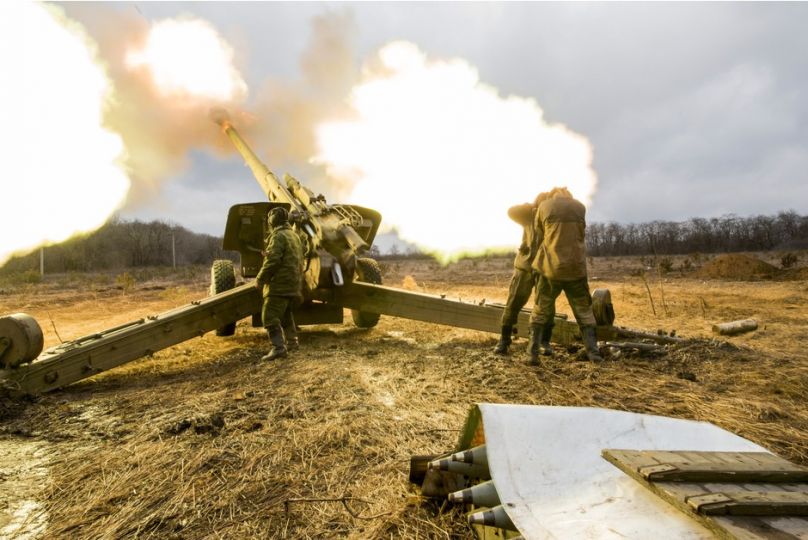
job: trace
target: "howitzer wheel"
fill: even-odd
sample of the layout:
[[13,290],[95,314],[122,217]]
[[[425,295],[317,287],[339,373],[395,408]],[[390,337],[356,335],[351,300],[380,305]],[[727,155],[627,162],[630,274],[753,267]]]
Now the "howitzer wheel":
[[0,367],[11,368],[34,360],[41,353],[44,343],[42,331],[35,319],[25,313],[17,313],[0,318]]
[[611,326],[615,319],[615,315],[610,293],[609,289],[595,289],[592,294],[593,310],[596,321],[599,326]]
[[[233,262],[229,260],[215,260],[211,268],[211,279],[210,294],[214,295],[234,288],[236,284],[235,272]],[[235,333],[236,325],[236,320],[217,328],[215,332],[217,336],[231,336]]]
[[[382,284],[381,270],[378,264],[374,259],[368,258],[358,258],[356,261],[356,280],[373,284]],[[352,318],[356,326],[360,328],[371,328],[377,325],[380,318],[380,314],[372,313],[356,310],[351,310]]]

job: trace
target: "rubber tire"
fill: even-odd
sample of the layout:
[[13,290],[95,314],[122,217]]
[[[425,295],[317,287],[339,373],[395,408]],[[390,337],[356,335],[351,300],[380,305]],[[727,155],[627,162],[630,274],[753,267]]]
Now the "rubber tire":
[[598,326],[609,326],[613,325],[615,319],[615,315],[610,293],[608,289],[599,288],[592,291],[593,312]]
[[[378,264],[374,259],[368,258],[358,258],[356,262],[356,280],[358,281],[380,285],[382,282],[381,270]],[[355,325],[360,328],[371,328],[377,325],[381,315],[379,314],[365,312],[357,310],[351,310],[352,319]]]
[[0,341],[4,341],[5,348],[0,344],[0,368],[12,368],[35,360],[43,350],[44,343],[43,334],[41,328],[35,319],[29,315],[22,313],[17,313],[0,317]]
[[[234,288],[236,284],[235,272],[233,262],[229,260],[215,260],[212,265],[211,270],[211,278],[210,295],[214,295]],[[236,321],[218,327],[215,332],[217,336],[231,336],[235,334],[236,326]]]

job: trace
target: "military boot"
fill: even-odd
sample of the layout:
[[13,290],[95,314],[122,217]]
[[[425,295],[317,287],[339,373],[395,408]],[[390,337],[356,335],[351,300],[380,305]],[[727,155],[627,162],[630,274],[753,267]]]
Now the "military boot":
[[299,341],[297,332],[296,328],[294,324],[283,328],[286,343],[286,347],[289,352],[295,351],[299,349]]
[[279,324],[277,324],[267,328],[270,343],[272,344],[272,348],[268,354],[262,357],[262,360],[268,361],[287,356],[287,349],[284,342],[284,337],[283,330]]
[[501,336],[499,341],[494,350],[494,353],[498,355],[507,355],[509,351],[509,347],[512,342],[512,333],[513,327],[509,325],[503,325],[501,329]]
[[583,341],[586,349],[587,360],[594,362],[602,362],[603,358],[600,354],[597,344],[596,328],[593,326],[580,326]]
[[540,366],[538,359],[539,355],[540,345],[543,339],[543,326],[536,324],[530,324],[530,336],[528,346],[527,348],[529,357],[529,365]]
[[539,350],[542,356],[552,356],[554,352],[550,343],[550,339],[552,335],[554,325],[553,322],[543,325],[542,333],[542,337],[541,341],[539,345]]

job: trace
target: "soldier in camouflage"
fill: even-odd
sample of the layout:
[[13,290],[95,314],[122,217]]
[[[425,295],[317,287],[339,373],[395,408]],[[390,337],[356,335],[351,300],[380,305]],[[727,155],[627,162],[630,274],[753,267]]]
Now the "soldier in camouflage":
[[269,211],[268,220],[271,230],[267,242],[263,264],[255,280],[256,287],[262,289],[263,297],[262,321],[267,330],[272,348],[270,352],[261,359],[272,360],[288,355],[288,350],[297,348],[297,337],[293,313],[293,309],[300,300],[303,271],[303,252],[299,236],[290,228],[288,211],[280,206]]
[[511,344],[514,327],[518,319],[518,314],[530,298],[539,276],[532,265],[537,249],[535,230],[535,214],[537,206],[546,198],[547,193],[540,193],[531,205],[527,203],[511,207],[508,211],[508,216],[523,228],[522,240],[514,260],[514,272],[510,283],[508,296],[501,320],[501,337],[494,350],[494,354],[507,355]]
[[602,361],[597,345],[596,325],[588,283],[585,250],[585,206],[573,198],[566,187],[553,189],[536,210],[535,225],[538,251],[532,267],[540,273],[536,293],[536,299],[530,321],[531,335],[528,347],[531,364],[537,365],[540,350],[545,354],[543,343],[549,342],[555,314],[555,301],[563,290],[566,296],[581,331],[588,359],[592,361]]

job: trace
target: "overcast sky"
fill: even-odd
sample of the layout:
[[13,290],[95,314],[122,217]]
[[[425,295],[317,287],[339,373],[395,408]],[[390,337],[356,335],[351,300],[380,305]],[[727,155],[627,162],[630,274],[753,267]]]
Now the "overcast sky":
[[[311,17],[328,12],[350,12],[355,20],[356,65],[386,43],[402,39],[414,42],[432,58],[462,57],[479,69],[481,82],[497,87],[501,94],[535,98],[551,122],[561,123],[591,140],[599,185],[588,214],[590,221],[638,222],[659,219],[679,220],[733,213],[745,215],[792,209],[808,214],[808,31],[808,4],[802,3],[320,3],[119,3],[110,9],[138,12],[149,21],[188,13],[209,20],[238,51],[245,80],[253,89],[269,78],[292,81],[300,77],[299,60],[311,32]],[[193,152],[187,169],[164,183],[162,195],[140,207],[124,209],[124,217],[169,219],[198,231],[221,235],[228,206],[264,197],[237,158],[223,159],[202,150]],[[85,23],[91,35],[100,29],[93,16],[98,4],[62,4],[69,16]]]

